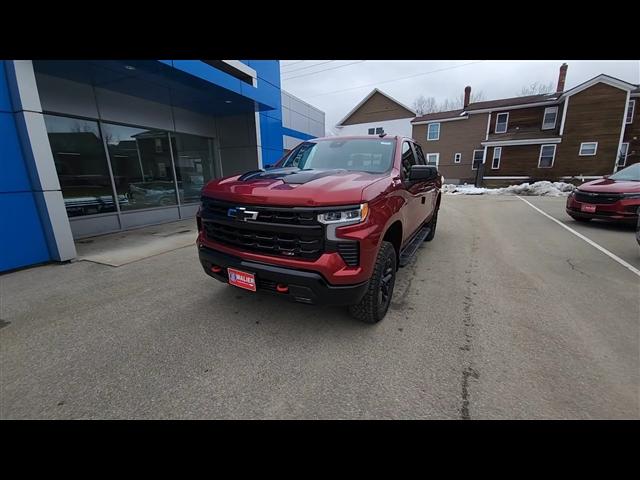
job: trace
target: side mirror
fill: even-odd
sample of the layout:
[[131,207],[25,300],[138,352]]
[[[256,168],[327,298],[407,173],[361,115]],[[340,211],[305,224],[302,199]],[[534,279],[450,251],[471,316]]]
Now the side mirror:
[[408,179],[412,182],[417,181],[428,181],[436,179],[438,176],[438,172],[437,167],[428,165],[413,165],[410,170]]

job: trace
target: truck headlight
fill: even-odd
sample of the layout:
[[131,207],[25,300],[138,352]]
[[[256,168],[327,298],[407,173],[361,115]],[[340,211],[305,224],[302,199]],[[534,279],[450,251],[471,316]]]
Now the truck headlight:
[[623,199],[640,199],[640,193],[623,193],[622,195]]
[[355,209],[331,211],[320,213],[317,218],[320,223],[325,224],[354,224],[364,222],[367,217],[369,212],[368,203],[364,203]]

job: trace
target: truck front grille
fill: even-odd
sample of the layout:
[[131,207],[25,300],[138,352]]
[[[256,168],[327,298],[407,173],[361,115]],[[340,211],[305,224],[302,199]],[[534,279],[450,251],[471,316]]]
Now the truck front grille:
[[201,213],[203,229],[207,238],[220,243],[250,251],[294,258],[298,258],[316,260],[323,252],[325,247],[324,240],[325,235],[323,226],[317,220],[317,212],[310,209],[296,208],[274,208],[251,205],[243,205],[247,211],[258,212],[257,218],[253,220],[244,220],[240,218],[229,217],[229,209],[238,208],[240,205],[204,198]]
[[620,200],[622,196],[618,194],[604,193],[588,193],[577,190],[575,192],[575,200],[579,202],[594,204],[611,204],[615,203]]

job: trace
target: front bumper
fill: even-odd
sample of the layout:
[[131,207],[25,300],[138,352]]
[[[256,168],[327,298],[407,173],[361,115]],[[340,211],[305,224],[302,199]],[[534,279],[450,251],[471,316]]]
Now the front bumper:
[[[198,247],[200,261],[206,274],[224,283],[228,283],[227,271],[228,267],[255,274],[257,292],[276,295],[293,301],[310,304],[335,305],[345,306],[358,303],[367,291],[368,281],[353,285],[330,285],[319,273],[266,264],[247,260],[203,246]],[[281,293],[276,290],[277,283],[288,285],[288,293]],[[215,265],[223,268],[219,273],[215,273],[210,269]]]
[[640,207],[640,200],[636,199],[623,199],[611,204],[595,204],[596,209],[595,213],[589,213],[581,211],[581,208],[585,203],[578,201],[571,195],[567,198],[566,207],[566,213],[573,217],[595,219],[614,222],[635,223],[638,219],[638,210]]

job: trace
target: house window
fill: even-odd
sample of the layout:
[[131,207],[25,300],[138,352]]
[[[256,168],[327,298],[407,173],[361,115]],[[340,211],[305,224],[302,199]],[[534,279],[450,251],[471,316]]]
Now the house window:
[[383,127],[376,127],[374,128],[369,128],[368,130],[368,134],[371,135],[379,135],[384,133],[384,131]]
[[427,153],[426,156],[426,164],[429,165],[435,166],[437,167],[439,163],[439,153]]
[[592,156],[596,154],[597,150],[598,142],[584,142],[580,144],[579,155],[580,156]]
[[492,165],[491,169],[498,169],[500,165],[501,151],[502,147],[495,147],[493,151]]
[[501,113],[497,114],[495,129],[494,133],[505,133],[507,130],[508,120],[509,114],[508,112],[506,113]]
[[473,154],[472,169],[473,170],[477,170],[479,167],[479,163],[480,165],[483,161],[484,155],[484,150],[474,150]]
[[626,120],[626,124],[631,124],[633,120],[634,113],[635,107],[635,100],[630,100],[628,106]]
[[539,159],[538,168],[549,168],[553,166],[555,155],[556,149],[556,145],[552,144],[553,145],[541,145]]
[[621,144],[620,154],[619,155],[617,165],[619,167],[623,167],[626,165],[626,161],[628,154],[629,144],[630,143],[626,142]]
[[369,128],[368,130],[368,134],[370,135],[374,135],[375,133],[375,128]]
[[428,125],[427,138],[428,142],[429,141],[439,140],[440,127],[440,123],[433,123]]
[[543,119],[542,130],[552,129],[556,126],[558,107],[554,106],[555,107],[547,107],[544,112]]
[[455,153],[454,156],[454,163],[460,163],[461,161],[461,153]]

